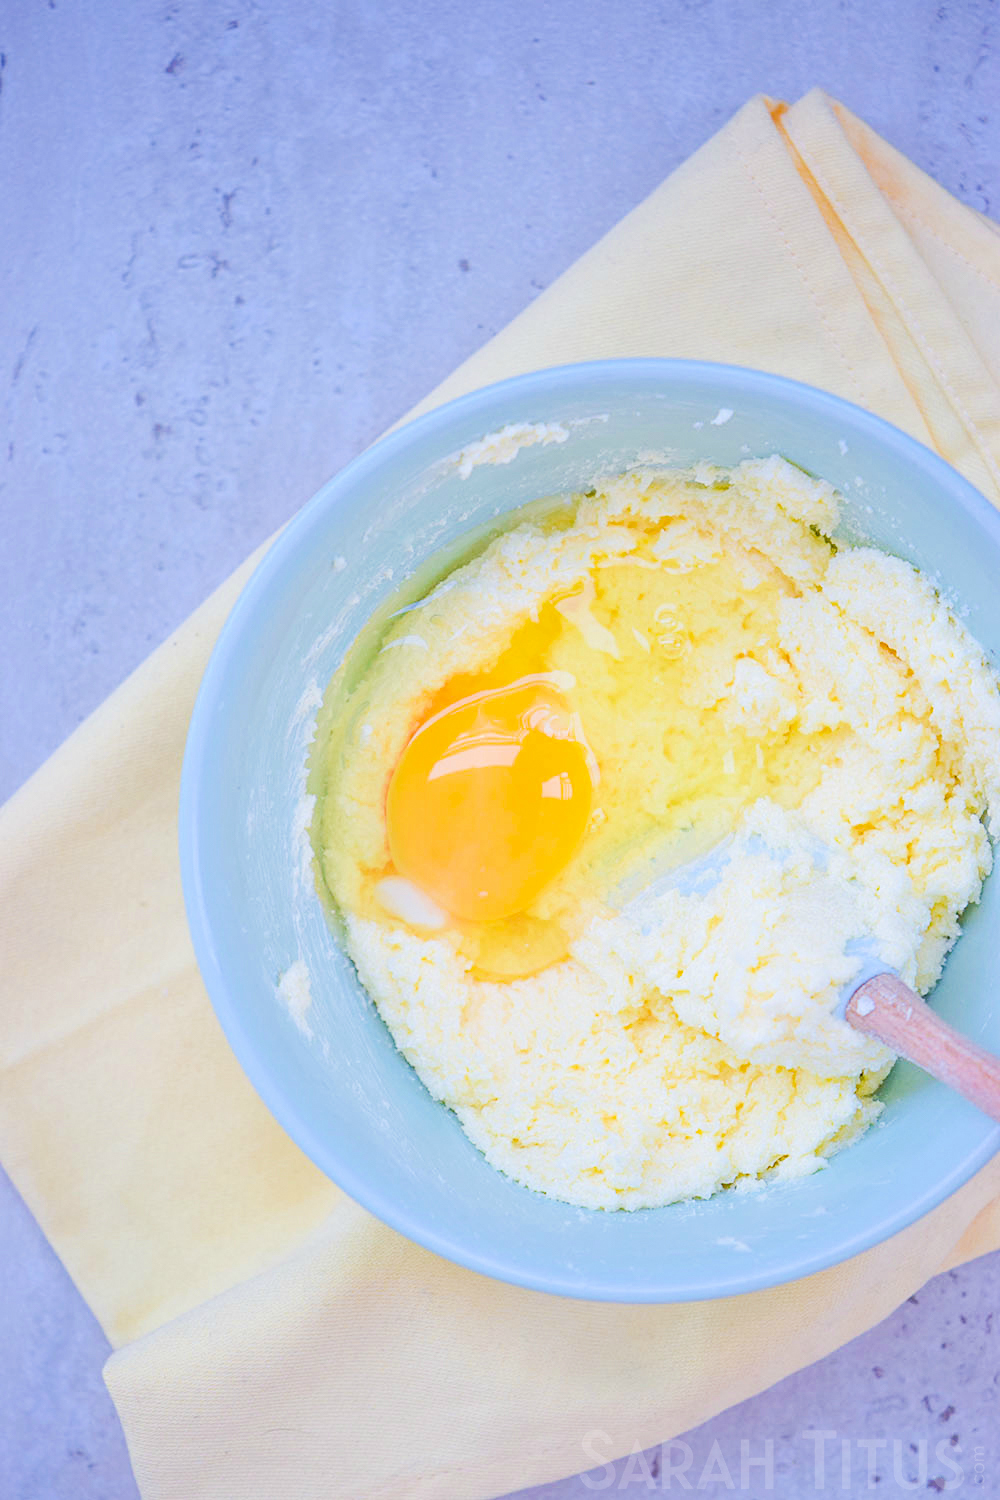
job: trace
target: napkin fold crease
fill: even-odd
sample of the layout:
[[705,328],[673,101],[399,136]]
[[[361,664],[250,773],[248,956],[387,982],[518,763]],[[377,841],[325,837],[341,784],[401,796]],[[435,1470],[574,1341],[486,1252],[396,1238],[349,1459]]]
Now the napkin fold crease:
[[[0,1004],[0,1158],[117,1348],[106,1369],[145,1500],[484,1500],[664,1440],[760,1390],[874,1325],[936,1272],[1000,1247],[1000,1158],[910,1229],[847,1263],[798,1282],[722,1302],[636,1307],[573,1302],[501,1284],[448,1263],[381,1226],[324,1178],[274,1123],[231,1056],[200,984],[183,913],[175,839],[178,778],[189,713],[211,645],[262,548],[90,718],[0,812],[0,921],[6,970]],[[816,90],[791,107],[758,96],[416,411],[525,369],[602,357],[662,354],[756,366],[823,387],[875,411],[932,446],[1000,505],[1000,234],[990,221],[954,199],[837,102]]]

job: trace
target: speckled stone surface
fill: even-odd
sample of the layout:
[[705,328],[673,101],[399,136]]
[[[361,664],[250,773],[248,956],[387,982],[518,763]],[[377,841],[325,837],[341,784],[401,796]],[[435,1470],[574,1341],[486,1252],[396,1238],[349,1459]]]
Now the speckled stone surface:
[[[336,470],[526,303],[758,90],[790,99],[824,85],[960,197],[997,217],[1000,200],[1000,7],[995,1],[851,0],[807,6],[796,0],[489,3],[485,0],[297,0],[132,0],[126,5],[18,0],[0,10],[0,610],[5,669],[0,687],[0,797],[15,789],[62,739],[250,550]],[[550,1500],[604,1493],[739,1492],[790,1497],[910,1492],[1000,1495],[1000,1329],[994,1331],[1000,1256],[940,1278],[863,1339],[660,1451],[608,1466],[599,1429],[581,1436],[580,1477],[525,1493]],[[119,1427],[99,1376],[107,1344],[15,1192],[0,1189],[0,1496],[5,1500],[130,1500],[136,1493]]]

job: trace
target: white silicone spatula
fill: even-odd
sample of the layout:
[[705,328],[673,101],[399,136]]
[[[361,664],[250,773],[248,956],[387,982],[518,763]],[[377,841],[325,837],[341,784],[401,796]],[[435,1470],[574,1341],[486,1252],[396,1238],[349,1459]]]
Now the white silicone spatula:
[[[1000,1059],[951,1027],[892,971],[880,971],[876,962],[867,962],[865,978],[842,990],[836,1013],[855,1029],[874,1038],[964,1096],[995,1120],[1000,1121]],[[619,888],[617,904],[624,907],[656,890],[672,885],[687,894],[707,892],[717,883],[731,851],[731,840],[727,838],[699,857],[659,875],[652,864]]]

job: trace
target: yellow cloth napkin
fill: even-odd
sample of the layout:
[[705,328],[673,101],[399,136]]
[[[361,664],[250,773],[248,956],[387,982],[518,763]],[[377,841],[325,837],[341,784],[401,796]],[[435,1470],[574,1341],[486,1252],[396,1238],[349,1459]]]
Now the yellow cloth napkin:
[[[385,1229],[327,1182],[272,1121],[231,1057],[202,990],[187,935],[179,885],[174,828],[179,767],[190,708],[213,639],[249,570],[248,563],[84,725],[0,814],[0,917],[4,958],[0,1018],[0,1156],[117,1348],[106,1369],[146,1500],[374,1500],[378,1497],[476,1500],[574,1472],[588,1464],[583,1437],[600,1428],[609,1455],[661,1440],[756,1392],[871,1326],[938,1270],[1000,1246],[1000,1158],[937,1210],[891,1241],[822,1275],[725,1302],[641,1308],[576,1303],[506,1286],[453,1266]],[[791,108],[758,97],[423,406],[529,368],[602,356],[675,355],[753,365],[811,382],[871,408],[933,446],[1000,504],[1000,238],[996,226],[954,200],[834,101],[815,91]]]

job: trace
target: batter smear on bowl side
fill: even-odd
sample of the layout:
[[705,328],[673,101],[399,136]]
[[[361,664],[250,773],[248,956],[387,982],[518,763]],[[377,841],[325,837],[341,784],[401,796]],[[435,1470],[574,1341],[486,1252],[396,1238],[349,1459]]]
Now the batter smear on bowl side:
[[640,1208],[811,1172],[865,1129],[881,1109],[874,1095],[894,1057],[832,1014],[839,993],[871,954],[924,994],[935,984],[965,907],[978,899],[1000,825],[1000,689],[982,650],[913,566],[869,547],[836,544],[837,493],[778,457],[733,468],[647,469],[604,480],[587,493],[513,514],[509,528],[415,602],[381,614],[328,687],[310,770],[317,875],[359,974],[404,1055],[494,1166],[529,1187],[586,1208]]

